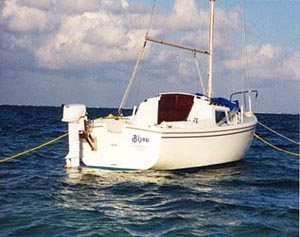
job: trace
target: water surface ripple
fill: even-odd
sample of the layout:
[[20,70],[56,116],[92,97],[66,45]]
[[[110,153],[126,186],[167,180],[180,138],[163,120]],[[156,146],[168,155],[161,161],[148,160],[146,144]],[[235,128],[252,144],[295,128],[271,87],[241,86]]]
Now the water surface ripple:
[[[189,171],[165,172],[152,171],[140,172],[116,172],[69,169],[64,169],[64,157],[68,150],[67,139],[65,138],[55,144],[5,163],[0,163],[0,236],[298,236],[299,208],[299,194],[298,159],[268,148],[258,140],[254,141],[245,159],[237,163],[216,168],[208,168]],[[62,134],[66,129],[66,125],[60,122],[61,112],[59,108],[47,107],[1,106],[0,126],[0,157],[5,157],[32,147]],[[288,137],[299,141],[299,115],[274,115],[258,114],[258,120]],[[298,147],[271,134],[263,128],[258,126],[257,131],[260,135],[284,149],[299,152]],[[89,109],[90,115],[95,117],[112,112],[107,109]]]

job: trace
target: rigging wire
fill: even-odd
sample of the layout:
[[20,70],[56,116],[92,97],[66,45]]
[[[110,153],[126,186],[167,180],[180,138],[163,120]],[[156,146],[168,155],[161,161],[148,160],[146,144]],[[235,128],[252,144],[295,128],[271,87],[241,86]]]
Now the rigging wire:
[[[147,29],[145,36],[146,35],[145,39],[147,37],[149,33],[152,26],[154,12],[156,4],[156,0],[154,0],[153,3],[152,7],[149,21]],[[140,87],[141,81],[141,77],[139,77],[137,85],[137,90],[136,99],[140,98],[139,97]],[[141,66],[141,70],[139,74],[143,74],[144,66],[144,58],[145,54],[143,54],[141,60],[142,65]]]
[[[241,1],[242,0],[239,0],[239,2],[241,13],[243,18],[242,21],[243,33],[242,50],[243,60],[243,64],[245,64],[245,69],[246,77],[247,89],[250,90],[250,83],[249,68],[248,51],[246,46],[248,45],[248,41],[246,29],[246,19],[245,14],[244,7]],[[245,63],[244,61],[245,59]]]
[[289,141],[298,145],[300,145],[300,143],[285,136],[273,130],[265,125],[258,121],[258,124],[270,131],[279,136]]
[[156,4],[156,0],[154,0],[153,3],[152,7],[149,21],[146,33],[146,36],[148,34],[152,25],[152,22],[155,8]]
[[205,88],[203,83],[203,79],[201,73],[199,64],[197,58],[196,53],[194,53],[194,59],[196,66],[198,75],[200,82],[200,84],[202,89],[202,93],[205,94]]
[[120,116],[122,115],[122,111],[127,99],[129,92],[131,88],[137,72],[140,62],[143,58],[147,41],[147,39],[146,39],[149,33],[152,22],[154,12],[156,1],[157,0],[154,0],[151,12],[150,20],[149,23],[145,37],[145,39],[142,48],[141,48],[136,61],[134,68],[124,94],[121,101],[118,111],[118,115]]

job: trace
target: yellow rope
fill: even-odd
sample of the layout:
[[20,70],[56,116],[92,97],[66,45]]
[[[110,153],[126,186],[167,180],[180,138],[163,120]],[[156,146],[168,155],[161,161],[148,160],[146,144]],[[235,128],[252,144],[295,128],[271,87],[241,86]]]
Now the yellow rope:
[[99,117],[94,120],[110,119],[116,119],[117,120],[126,119],[122,116],[117,115],[117,116],[110,113],[111,114],[106,115],[108,116],[103,117]]
[[[59,140],[68,135],[68,133],[67,133],[62,134],[62,135],[40,145],[24,151],[16,154],[12,156],[10,156],[0,160],[0,163],[4,163],[5,162],[13,159],[31,152],[35,151],[53,143],[54,143]],[[299,153],[296,153],[285,150],[278,147],[274,145],[263,139],[263,138],[256,134],[253,135],[259,140],[271,147],[279,151],[284,152],[291,155],[298,157],[300,156]]]
[[0,163],[2,163],[13,159],[26,154],[42,148],[43,147],[51,144],[59,140],[68,135],[68,133],[65,133],[60,136],[53,139],[40,145],[25,151],[19,153],[12,156],[10,156],[0,160]]
[[300,154],[298,153],[291,152],[280,148],[270,143],[255,133],[254,136],[261,141],[271,147],[279,151],[284,152],[291,155],[298,157],[300,156]]

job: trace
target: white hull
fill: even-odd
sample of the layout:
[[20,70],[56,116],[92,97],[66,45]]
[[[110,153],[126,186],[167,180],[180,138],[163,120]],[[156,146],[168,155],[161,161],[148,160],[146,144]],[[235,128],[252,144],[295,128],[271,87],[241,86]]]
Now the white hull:
[[[193,133],[165,135],[162,139],[162,146],[160,158],[153,168],[156,169],[165,169],[169,170],[176,169],[180,169],[196,167],[200,167],[214,165],[237,161],[242,159],[246,153],[251,143],[256,124],[252,124],[252,125],[234,129],[225,130]],[[178,160],[174,157],[180,158]]]
[[243,158],[251,143],[256,123],[255,116],[252,121],[235,127],[220,127],[212,131],[186,131],[186,129],[175,129],[166,131],[166,129],[145,129],[135,128],[126,125],[121,121],[116,120],[110,121],[124,127],[121,132],[111,131],[105,126],[105,121],[98,127],[94,127],[93,136],[97,138],[97,151],[92,151],[89,145],[85,140],[81,140],[81,144],[82,150],[81,155],[82,165],[95,168],[141,170],[151,169],[160,170],[173,170],[207,166],[237,161]]

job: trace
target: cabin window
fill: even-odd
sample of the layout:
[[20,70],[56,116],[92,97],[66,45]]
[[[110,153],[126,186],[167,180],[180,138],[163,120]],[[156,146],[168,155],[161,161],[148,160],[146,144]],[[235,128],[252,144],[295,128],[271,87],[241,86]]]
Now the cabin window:
[[222,119],[226,117],[226,115],[225,111],[215,111],[215,119],[216,123],[219,123]]

